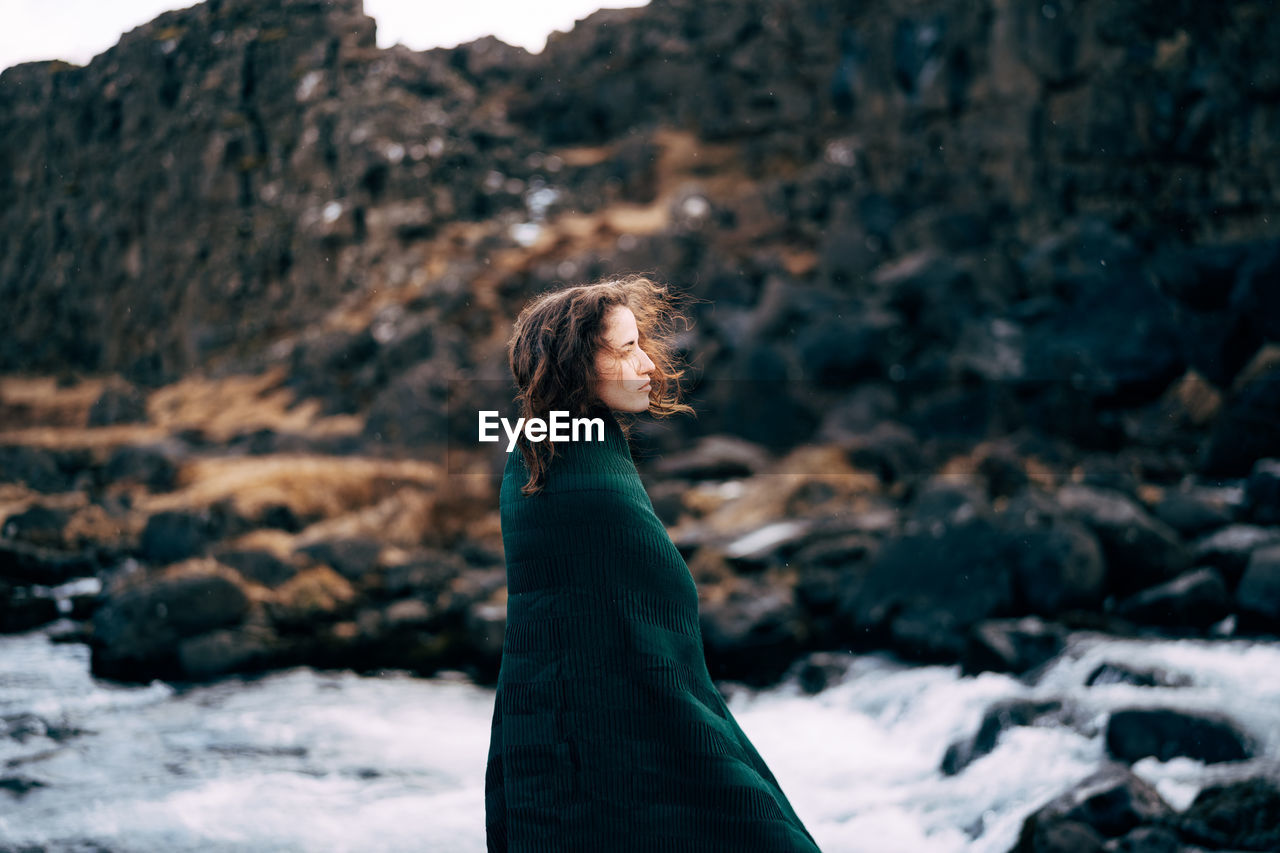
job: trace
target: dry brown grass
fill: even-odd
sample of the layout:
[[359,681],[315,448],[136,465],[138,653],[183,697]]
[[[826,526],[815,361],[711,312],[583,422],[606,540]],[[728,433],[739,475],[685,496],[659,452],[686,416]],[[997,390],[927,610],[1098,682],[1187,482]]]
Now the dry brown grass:
[[123,445],[156,442],[181,429],[199,428],[213,441],[226,441],[240,433],[263,428],[317,435],[352,434],[360,431],[363,420],[352,415],[321,416],[319,401],[307,400],[295,405],[295,394],[283,386],[285,368],[277,366],[260,375],[235,375],[217,379],[195,374],[151,392],[146,402],[147,423],[86,427],[89,408],[108,385],[122,381],[115,377],[89,378],[62,389],[53,377],[0,376],[0,413],[3,417],[0,443],[53,449],[84,448],[106,451]]
[[85,379],[63,387],[54,376],[12,374],[0,376],[0,424],[6,432],[20,424],[31,426],[79,426],[87,422],[88,411],[107,385],[107,378]]
[[703,504],[707,514],[692,524],[723,536],[735,536],[749,533],[766,525],[792,517],[796,509],[807,504],[805,493],[815,484],[823,484],[831,495],[822,505],[822,511],[834,510],[855,513],[869,507],[868,499],[880,492],[879,480],[874,475],[852,468],[840,448],[827,446],[805,446],[796,449],[774,463],[766,472],[743,481],[739,495]]
[[353,416],[320,416],[320,402],[308,399],[296,405],[294,393],[282,385],[286,375],[285,368],[277,366],[260,375],[236,375],[215,379],[194,375],[157,390],[150,396],[147,406],[149,421],[169,432],[184,428],[199,427],[214,441],[225,441],[237,434],[260,428],[311,434],[343,434],[360,431],[361,420]]
[[411,484],[430,489],[438,485],[441,478],[440,465],[414,460],[386,460],[357,457],[337,457],[302,455],[277,455],[266,457],[229,457],[192,460],[181,467],[178,477],[178,488],[173,492],[146,496],[138,508],[148,514],[164,510],[202,507],[229,500],[236,511],[248,518],[254,518],[270,506],[285,505],[301,516],[334,517],[376,502],[403,485]]

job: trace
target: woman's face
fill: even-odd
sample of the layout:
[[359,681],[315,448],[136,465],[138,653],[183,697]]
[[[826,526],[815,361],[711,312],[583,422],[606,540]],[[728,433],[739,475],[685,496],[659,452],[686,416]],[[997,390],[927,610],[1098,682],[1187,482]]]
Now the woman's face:
[[612,411],[642,412],[648,409],[650,390],[648,375],[656,367],[640,347],[637,326],[633,312],[625,306],[613,306],[605,318],[605,340],[615,348],[622,351],[620,359],[603,350],[596,355],[596,397]]

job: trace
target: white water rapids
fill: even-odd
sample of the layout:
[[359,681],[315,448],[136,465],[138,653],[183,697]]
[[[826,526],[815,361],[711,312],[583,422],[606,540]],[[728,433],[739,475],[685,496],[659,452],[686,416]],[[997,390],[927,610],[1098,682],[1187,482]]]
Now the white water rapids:
[[[178,691],[163,682],[129,688],[90,677],[87,646],[51,643],[40,630],[0,639],[0,777],[10,780],[0,792],[0,851],[40,845],[50,851],[103,849],[119,853],[220,853],[224,851],[484,851],[483,782],[494,693],[457,677],[417,678],[394,671],[371,677],[301,668]],[[1280,762],[1280,644],[1242,641],[1139,641],[1080,634],[1032,686],[996,673],[962,678],[957,667],[903,665],[881,656],[849,656],[847,677],[815,696],[806,696],[792,680],[765,691],[734,690],[728,704],[825,853],[1006,853],[1028,813],[1096,768],[1105,758],[1102,731],[1112,708],[1155,705],[1227,712],[1259,742],[1261,755],[1252,762],[1209,766],[1183,759],[1134,765],[1177,808],[1184,808],[1207,782],[1251,776]],[[1023,726],[1004,733],[995,751],[951,778],[937,770],[949,743],[972,734],[992,702],[1015,697],[1062,699],[1075,710],[1076,725]],[[1190,677],[1189,687],[1083,686],[1090,671],[1106,660]]]

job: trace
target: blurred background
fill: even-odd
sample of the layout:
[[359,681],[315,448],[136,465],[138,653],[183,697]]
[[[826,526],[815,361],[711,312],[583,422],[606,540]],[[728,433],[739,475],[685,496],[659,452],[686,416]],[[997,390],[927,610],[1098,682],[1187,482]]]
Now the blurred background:
[[[479,409],[511,410],[505,344],[512,320],[531,296],[558,285],[641,271],[697,299],[676,336],[696,417],[635,421],[634,452],[655,506],[698,581],[709,669],[824,852],[1280,850],[1280,16],[1267,0],[928,0],[850,4],[821,0],[665,0],[593,13],[564,33],[550,11],[522,48],[485,36],[519,17],[491,11],[478,30],[384,40],[369,0],[209,0],[144,22],[101,52],[9,65],[0,79],[0,742],[0,851],[483,850],[483,770],[505,619],[505,574],[496,498],[505,447],[475,442]],[[57,16],[21,6],[35,45]]]

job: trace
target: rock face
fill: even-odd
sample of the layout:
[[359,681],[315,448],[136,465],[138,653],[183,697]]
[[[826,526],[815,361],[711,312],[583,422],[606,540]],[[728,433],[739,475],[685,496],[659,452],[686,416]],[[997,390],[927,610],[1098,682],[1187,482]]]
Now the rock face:
[[[1214,347],[1182,345],[1200,319],[1255,344],[1279,334],[1267,312],[1277,249],[1264,239],[1277,208],[1275,140],[1265,136],[1276,111],[1267,47],[1274,29],[1264,3],[1236,0],[1212,16],[1187,3],[1158,13],[1142,2],[1085,3],[1079,14],[1047,16],[1037,4],[938,0],[907,12],[890,3],[656,0],[643,9],[601,11],[533,56],[489,38],[451,51],[380,50],[359,1],[209,0],[138,27],[83,69],[56,61],[17,65],[0,76],[0,140],[6,160],[0,295],[13,310],[12,332],[0,345],[0,369],[76,368],[125,371],[145,383],[173,378],[219,354],[246,353],[282,332],[301,330],[353,289],[399,286],[415,275],[435,314],[483,327],[504,318],[463,302],[479,270],[424,271],[426,245],[450,223],[598,209],[609,202],[655,200],[656,128],[680,129],[728,149],[751,190],[732,202],[686,192],[672,225],[701,230],[709,254],[663,236],[640,250],[672,280],[698,280],[723,307],[755,305],[770,278],[801,285],[810,310],[824,299],[833,319],[774,349],[790,305],[738,324],[736,367],[801,364],[808,382],[833,390],[938,357],[902,378],[934,382],[938,367],[1037,390],[1044,415],[1075,399],[1079,435],[1100,438],[1111,428],[1091,405],[1150,398]],[[783,239],[815,253],[812,265],[780,265],[777,251]],[[1252,352],[1211,360],[1216,384],[1227,384]],[[552,150],[613,145],[607,156],[565,158]],[[937,296],[964,293],[964,310],[953,316]],[[1161,248],[1149,255],[1114,222]],[[570,278],[599,266],[580,257]]]
[[[453,55],[377,50],[374,21],[362,13],[360,0],[321,3],[212,0],[158,18],[124,35],[120,42],[82,69],[59,62],[26,63],[6,70],[0,83],[0,116],[6,167],[0,191],[31,206],[5,206],[0,294],[14,310],[12,332],[0,347],[0,367],[68,366],[126,371],[145,384],[171,379],[219,351],[303,325],[347,291],[387,275],[359,259],[361,246],[419,240],[443,220],[486,215],[506,203],[482,194],[484,170],[500,167],[501,154],[486,147],[484,167],[465,125],[478,94],[461,52]],[[58,292],[58,311],[45,310],[43,292]],[[399,117],[391,110],[402,97],[413,106]],[[489,79],[500,79],[501,59]]]
[[[388,508],[374,489],[359,510],[309,500],[260,503],[251,517],[198,501],[190,477],[214,456],[377,456],[393,446],[419,459],[475,433],[449,414],[508,405],[506,380],[453,381],[506,374],[502,337],[527,299],[550,286],[645,269],[696,297],[676,346],[695,360],[699,417],[642,431],[665,486],[653,503],[667,521],[689,524],[680,547],[706,556],[708,663],[723,676],[768,679],[814,648],[886,646],[908,657],[1025,673],[1055,653],[1070,627],[1276,633],[1277,412],[1280,177],[1277,19],[1263,0],[1207,4],[1082,0],[1071,5],[1013,0],[836,3],[829,0],[655,0],[643,8],[601,11],[533,56],[489,38],[448,51],[379,50],[359,0],[209,0],[134,29],[86,67],[30,62],[0,72],[0,297],[7,309],[0,372],[116,373],[68,417],[35,425],[84,428],[83,447],[19,437],[31,400],[0,394],[0,484],[21,484],[0,541],[6,627],[24,628],[54,615],[45,586],[84,577],[131,554],[157,571],[176,560],[219,560],[249,604],[204,578],[224,615],[194,631],[154,612],[185,588],[107,589],[95,617],[104,672],[212,674],[261,660],[376,661],[427,669],[464,658],[493,670],[501,608],[496,558],[455,564],[496,519],[427,512],[401,523],[412,541],[383,549]],[[308,435],[277,424],[215,440],[196,427],[156,440],[173,416],[163,394],[192,374],[275,373],[277,390],[342,427]],[[837,462],[776,502],[797,444],[829,441]],[[724,542],[704,534],[735,493],[759,498]],[[287,532],[326,574],[260,550]],[[458,554],[408,559],[423,537]],[[472,584],[443,593],[442,565]]]

